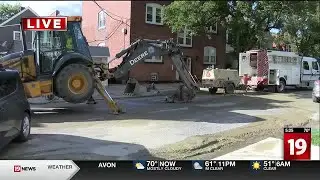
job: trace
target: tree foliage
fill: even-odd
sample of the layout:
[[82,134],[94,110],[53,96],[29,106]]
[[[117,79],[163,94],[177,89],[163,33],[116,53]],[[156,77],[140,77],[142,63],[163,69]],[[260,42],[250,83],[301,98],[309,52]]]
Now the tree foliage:
[[18,3],[13,5],[5,3],[0,3],[0,23],[5,21],[11,17],[19,12],[21,8],[21,5]]
[[[316,6],[312,5],[306,5],[306,3],[302,1],[175,1],[164,8],[164,16],[165,23],[170,26],[173,32],[177,32],[186,27],[195,35],[200,35],[206,33],[206,27],[213,25],[216,22],[229,32],[229,43],[234,48],[236,53],[258,47],[263,47],[270,43],[270,29],[280,29],[282,33],[290,34],[290,37],[295,37],[291,35],[293,31],[297,32],[297,27],[305,26],[300,22],[301,16],[305,18],[316,11],[309,11],[309,8]],[[320,27],[314,25],[315,17],[312,21],[308,19],[308,30],[303,31],[299,30],[303,34],[305,31],[312,32]],[[304,35],[299,35],[299,37],[307,38],[304,40],[299,40],[300,45],[302,48],[303,43],[310,43],[311,36],[309,37],[304,37]],[[294,22],[298,23],[300,26],[295,26]]]
[[306,1],[297,9],[296,13],[291,16],[286,17],[284,28],[282,28],[277,38],[276,39],[278,43],[291,44],[295,45],[295,51],[302,53],[307,56],[320,57],[320,1]]

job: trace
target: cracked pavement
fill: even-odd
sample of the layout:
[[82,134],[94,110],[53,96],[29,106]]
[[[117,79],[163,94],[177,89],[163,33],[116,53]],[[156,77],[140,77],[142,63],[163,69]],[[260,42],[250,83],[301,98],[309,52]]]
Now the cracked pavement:
[[311,99],[311,91],[290,91],[283,94],[253,93],[230,95],[212,95],[200,93],[192,103],[184,103],[166,104],[163,96],[123,99],[117,101],[126,109],[126,114],[114,115],[109,113],[106,104],[102,101],[95,105],[80,104],[56,103],[32,106],[33,113],[32,132],[31,140],[22,144],[11,143],[0,152],[0,159],[60,159],[91,160],[112,159],[116,160],[145,159],[211,159],[267,137],[280,137],[284,126],[288,125],[295,126],[302,126],[308,123],[312,115],[319,112],[319,104],[313,103]]

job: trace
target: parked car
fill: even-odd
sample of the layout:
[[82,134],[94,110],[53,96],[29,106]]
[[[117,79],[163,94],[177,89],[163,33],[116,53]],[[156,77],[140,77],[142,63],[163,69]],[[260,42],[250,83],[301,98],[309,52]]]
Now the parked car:
[[27,141],[30,135],[31,119],[31,112],[29,103],[25,95],[24,88],[18,72],[16,71],[5,69],[0,67],[0,149],[2,148],[13,140],[21,142]]
[[315,102],[320,103],[320,76],[318,81],[317,79],[314,83],[314,85],[312,94],[312,98],[313,102]]

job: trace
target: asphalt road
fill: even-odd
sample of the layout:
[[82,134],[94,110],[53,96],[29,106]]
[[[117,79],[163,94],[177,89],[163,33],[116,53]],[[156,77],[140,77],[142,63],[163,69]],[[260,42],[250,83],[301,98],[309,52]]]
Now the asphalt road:
[[310,91],[296,91],[283,94],[240,94],[227,96],[219,95],[200,95],[191,103],[178,103],[172,104],[164,103],[164,97],[132,98],[117,101],[126,109],[126,114],[114,115],[109,113],[106,104],[102,101],[95,105],[80,104],[76,105],[65,103],[55,103],[43,105],[33,105],[32,137],[28,142],[21,144],[12,143],[0,152],[0,159],[72,159],[76,160],[93,159],[115,159],[119,160],[130,159],[156,158],[173,159],[187,159],[198,158],[203,159],[212,158],[268,136],[278,136],[283,127],[287,124],[294,126],[306,124],[312,114],[319,112],[319,105],[311,102]]

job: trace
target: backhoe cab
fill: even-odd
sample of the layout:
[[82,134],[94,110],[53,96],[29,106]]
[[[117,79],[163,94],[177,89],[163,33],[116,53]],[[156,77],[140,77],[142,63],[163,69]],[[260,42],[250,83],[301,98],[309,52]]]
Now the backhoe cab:
[[32,51],[27,49],[25,33],[21,28],[22,33],[23,51],[10,54],[3,57],[0,62],[5,68],[14,69],[18,70],[21,78],[23,82],[27,97],[32,98],[42,96],[48,96],[53,95],[62,98],[66,101],[72,103],[82,103],[89,99],[93,94],[95,86],[95,79],[93,69],[93,64],[86,39],[82,33],[81,26],[81,17],[76,17],[68,17],[67,31],[33,31]]

